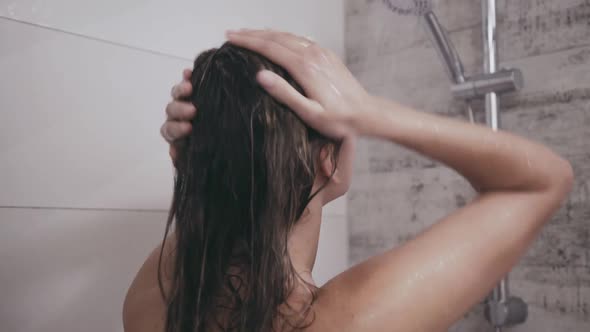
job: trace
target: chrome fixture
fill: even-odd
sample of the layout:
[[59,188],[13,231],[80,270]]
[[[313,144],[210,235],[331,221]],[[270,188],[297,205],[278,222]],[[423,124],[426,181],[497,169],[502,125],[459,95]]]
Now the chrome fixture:
[[428,32],[432,42],[436,48],[451,81],[456,84],[465,82],[463,65],[458,54],[455,49],[454,46],[449,39],[447,33],[439,22],[437,17],[432,11],[428,11],[423,17]]
[[[463,65],[457,52],[444,29],[440,24],[435,14],[431,11],[423,14],[424,22],[430,37],[453,84],[451,90],[454,97],[466,101],[470,120],[474,122],[470,101],[474,99],[485,99],[486,124],[495,132],[500,128],[499,105],[499,94],[514,92],[520,90],[524,85],[523,75],[519,69],[498,69],[496,22],[496,0],[482,0],[482,21],[484,48],[484,73],[469,77],[465,76]],[[508,286],[509,279],[506,275],[487,298],[485,304],[485,316],[497,332],[501,332],[502,328],[524,323],[528,315],[528,306],[521,298],[510,296]]]
[[[470,77],[465,76],[463,65],[458,54],[448,36],[445,30],[439,22],[437,17],[432,10],[423,15],[425,25],[431,40],[437,51],[453,85],[451,89],[454,97],[468,101],[473,99],[482,98],[489,99],[490,108],[486,107],[486,109],[492,109],[491,105],[497,105],[497,93],[508,93],[517,91],[523,87],[523,76],[520,70],[516,69],[507,69],[497,70],[496,57],[496,48],[495,39],[484,39],[485,43],[485,58],[490,60],[486,61],[484,73]],[[484,19],[484,30],[492,33],[491,37],[495,36],[495,10],[489,13],[493,13],[493,20],[489,19]],[[496,97],[489,97],[492,92]]]

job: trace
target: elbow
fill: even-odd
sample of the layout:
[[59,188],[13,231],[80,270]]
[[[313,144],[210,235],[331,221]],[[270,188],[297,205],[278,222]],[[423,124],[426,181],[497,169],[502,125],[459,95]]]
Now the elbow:
[[566,194],[569,194],[574,186],[575,176],[573,168],[571,164],[568,160],[563,159],[559,178],[560,178],[560,182],[562,187],[563,187],[566,192]]
[[566,159],[560,158],[559,162],[557,163],[552,176],[551,186],[558,195],[563,199],[570,193],[573,188],[575,179],[573,168],[570,162]]

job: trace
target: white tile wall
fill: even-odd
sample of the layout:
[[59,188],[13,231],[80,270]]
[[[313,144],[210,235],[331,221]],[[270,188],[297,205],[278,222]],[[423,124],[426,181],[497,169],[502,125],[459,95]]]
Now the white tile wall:
[[[40,209],[0,209],[1,230],[0,235],[0,287],[2,295],[0,302],[0,332],[65,331],[84,331],[88,332],[121,331],[121,310],[127,288],[146,257],[161,240],[167,215],[165,212]],[[318,284],[323,284],[347,264],[348,234],[343,226],[346,222],[345,217],[325,217],[322,225],[320,246],[313,277]]]
[[[163,119],[163,112],[171,85],[178,80],[180,69],[190,66],[191,62],[104,43],[0,18],[0,37],[5,47],[0,49],[0,71],[5,79],[0,80],[0,147],[3,161],[0,165],[0,183],[7,189],[0,191],[0,206],[33,206],[101,208],[166,209],[169,202],[172,172],[164,143],[160,137],[158,129]],[[344,198],[330,205],[326,214],[342,215],[345,211]]]
[[340,272],[344,270],[348,265],[348,249],[349,247],[347,222],[345,214],[340,216],[324,216],[322,222],[320,234],[320,238],[316,260],[313,272],[314,281],[319,285],[323,284]]
[[145,258],[162,238],[167,213],[144,212],[8,209],[0,209],[1,229],[0,234],[0,332],[62,331],[73,332],[84,331],[89,332],[122,331],[121,314],[122,305],[127,289]]
[[[343,55],[343,5],[341,0],[317,1],[310,0],[288,1],[259,0],[246,2],[224,1],[150,1],[140,0],[118,1],[31,0],[13,1],[0,0],[0,332],[60,331],[121,331],[121,306],[128,285],[146,256],[161,238],[172,185],[172,174],[166,146],[158,134],[170,88],[179,79],[182,68],[191,66],[193,57],[203,49],[221,44],[225,28],[272,27],[310,36]],[[326,208],[314,277],[321,284],[347,267],[348,243],[345,199],[339,199]]]
[[109,0],[95,1],[61,0],[46,1],[36,0],[0,0],[0,16],[124,44],[174,55],[191,58],[201,49],[218,45],[226,29],[247,27],[256,28],[271,27],[310,36],[341,54],[343,47],[343,5],[341,0],[297,0],[285,1],[267,0],[243,1],[221,0],[178,0],[168,1],[146,0]]
[[0,19],[0,38],[5,46],[0,49],[0,71],[3,75],[0,85],[0,148],[2,155],[0,166],[0,182],[3,188],[0,192],[0,206],[25,206],[99,208],[163,209],[168,207],[172,184],[172,170],[165,145],[159,134],[159,128],[164,118],[164,111],[171,85],[179,79],[179,72],[191,62],[146,53],[10,21]]

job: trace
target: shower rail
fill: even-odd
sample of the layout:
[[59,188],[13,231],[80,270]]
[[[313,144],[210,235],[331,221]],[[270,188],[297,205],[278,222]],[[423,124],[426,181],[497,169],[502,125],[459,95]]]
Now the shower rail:
[[[496,0],[482,0],[482,22],[484,53],[484,70],[482,74],[469,77],[465,76],[463,65],[457,52],[444,29],[440,24],[435,14],[430,10],[423,15],[425,26],[447,72],[453,84],[451,90],[455,98],[466,100],[466,106],[469,114],[470,122],[474,121],[470,100],[484,98],[486,123],[492,130],[497,131],[500,127],[499,104],[499,94],[517,91],[523,87],[523,74],[517,69],[498,69],[498,60],[496,25],[497,21],[496,12]],[[508,287],[509,281],[507,274],[486,299],[485,316],[497,332],[501,332],[502,328],[524,323],[528,315],[527,305],[521,298],[510,296]]]

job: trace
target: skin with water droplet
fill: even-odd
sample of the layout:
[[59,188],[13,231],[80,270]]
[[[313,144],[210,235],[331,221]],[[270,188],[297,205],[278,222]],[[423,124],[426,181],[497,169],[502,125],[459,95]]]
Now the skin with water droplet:
[[405,287],[406,287],[405,291],[409,293],[411,292],[410,287],[418,281],[423,280],[427,278],[436,278],[436,273],[443,270],[447,269],[452,268],[452,264],[458,260],[458,258],[462,252],[468,252],[469,248],[473,246],[473,243],[467,242],[462,245],[449,252],[442,254],[438,259],[437,263],[422,266],[419,270],[414,273],[410,278],[406,280]]
[[532,167],[531,160],[530,162],[529,152],[527,151],[525,151],[525,156],[527,163],[528,168],[531,169]]
[[302,41],[298,41],[299,44],[305,48],[309,47],[311,44],[310,42]]
[[[332,64],[327,56],[323,51],[320,54],[321,59],[318,64],[316,61],[310,61],[309,64],[314,70],[313,73],[320,73],[328,79],[328,83],[331,89],[337,97],[341,97],[342,93],[341,92],[332,81],[330,76],[331,70],[327,70]],[[303,46],[305,42],[302,41],[301,43]],[[310,45],[305,44],[307,48]]]
[[330,86],[333,91],[334,91],[337,96],[342,96],[341,92],[340,92],[334,84],[330,82]]
[[[371,320],[388,315],[392,314],[391,310],[403,313],[404,309],[404,297],[411,297],[415,294],[417,286],[424,287],[423,281],[430,279],[434,279],[438,278],[437,274],[442,271],[455,268],[454,265],[460,258],[461,253],[470,251],[474,244],[468,241],[453,249],[453,250],[442,253],[435,262],[430,262],[416,268],[415,272],[409,275],[405,282],[398,287],[392,288],[389,297],[396,298],[396,302],[400,305],[396,308],[391,308],[391,305],[383,306],[378,303],[371,304],[371,313],[362,316],[362,320],[368,324]],[[379,308],[388,308],[388,312],[379,311]],[[389,296],[383,296],[384,300]],[[359,322],[361,326],[364,324]]]

